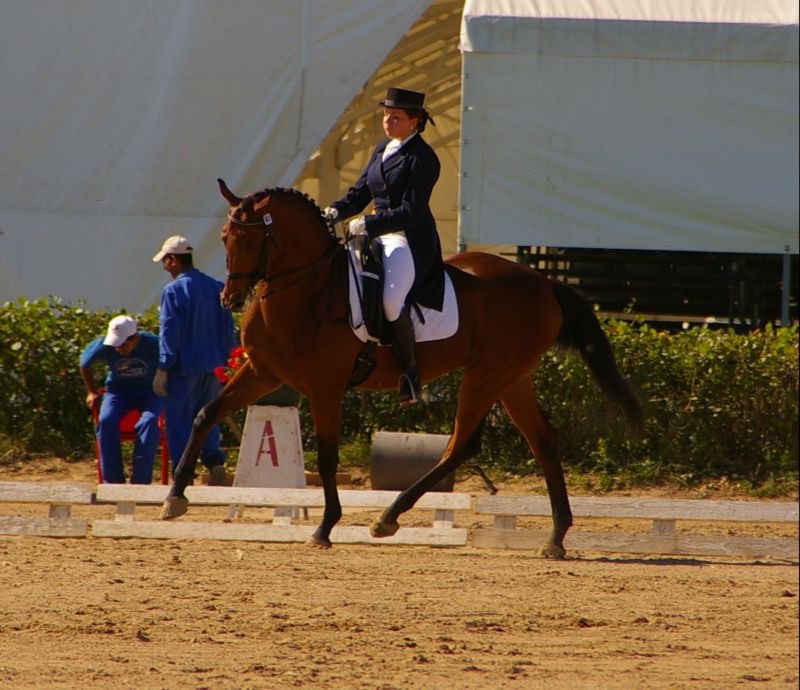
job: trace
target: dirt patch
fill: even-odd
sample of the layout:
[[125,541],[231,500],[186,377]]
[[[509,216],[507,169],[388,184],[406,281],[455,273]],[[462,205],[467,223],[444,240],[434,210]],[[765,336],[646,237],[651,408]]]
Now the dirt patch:
[[[451,690],[455,688],[726,688],[756,684],[760,688],[798,686],[798,569],[795,564],[718,558],[650,558],[579,553],[564,561],[543,560],[530,552],[398,546],[338,546],[324,552],[301,545],[232,542],[0,537],[0,688],[258,688],[295,687],[337,690],[345,688]],[[95,481],[91,463],[38,459],[4,464],[3,480]],[[542,492],[541,482],[528,479],[501,483],[501,493]],[[479,477],[462,477],[455,489],[477,494],[487,491]],[[797,526],[766,526],[753,532],[797,537]],[[458,527],[482,524],[481,517],[467,514]],[[613,521],[594,521],[591,529],[618,529]],[[95,518],[111,508],[94,506],[81,509]],[[42,513],[42,506],[23,506],[20,514]],[[364,477],[354,470],[354,485],[363,487]],[[667,488],[649,494],[675,494]]]

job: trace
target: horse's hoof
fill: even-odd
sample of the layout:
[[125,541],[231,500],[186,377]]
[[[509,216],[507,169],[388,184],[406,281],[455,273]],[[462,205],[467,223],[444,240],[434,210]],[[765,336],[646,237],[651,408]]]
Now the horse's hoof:
[[375,520],[370,527],[370,535],[375,538],[383,538],[392,536],[399,530],[399,524],[396,522],[390,523],[379,520]]
[[326,536],[322,536],[323,531],[322,527],[318,527],[308,539],[307,544],[316,549],[327,549],[331,548],[331,540]]
[[551,558],[557,560],[563,560],[566,556],[566,551],[562,546],[552,543],[547,543],[540,549],[539,554],[545,558]]
[[308,540],[306,544],[314,548],[321,549],[330,549],[332,545],[331,541],[328,539],[320,537],[316,535],[312,535]]
[[170,497],[165,500],[162,506],[160,517],[161,520],[169,520],[177,518],[186,513],[188,509],[188,500],[184,497]]

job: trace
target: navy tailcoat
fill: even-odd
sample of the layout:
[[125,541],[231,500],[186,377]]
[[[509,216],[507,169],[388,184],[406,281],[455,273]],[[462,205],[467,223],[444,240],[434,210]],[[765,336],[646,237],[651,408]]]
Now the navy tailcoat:
[[362,175],[341,199],[331,204],[339,213],[339,218],[348,218],[362,212],[370,202],[374,202],[374,214],[365,216],[367,233],[371,239],[390,232],[403,230],[406,235],[415,264],[415,282],[409,295],[410,301],[441,311],[444,297],[444,269],[440,242],[435,221],[429,206],[431,194],[440,173],[440,163],[434,151],[417,133],[384,162],[380,159],[390,139],[385,139],[376,146]]

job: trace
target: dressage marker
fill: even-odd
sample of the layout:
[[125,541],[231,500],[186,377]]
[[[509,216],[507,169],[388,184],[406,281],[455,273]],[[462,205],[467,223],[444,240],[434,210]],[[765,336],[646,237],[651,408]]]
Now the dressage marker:
[[[649,554],[766,557],[797,560],[799,543],[795,538],[760,538],[744,536],[681,534],[676,528],[676,521],[798,523],[798,503],[778,503],[738,501],[571,497],[573,516],[591,518],[615,518],[652,520],[651,534],[601,533],[571,530],[566,540],[571,550]],[[495,515],[494,527],[480,528],[473,532],[472,546],[486,548],[539,549],[544,531],[517,528],[517,516],[550,516],[550,504],[545,496],[489,496],[477,498],[476,509],[477,514]]]
[[92,503],[94,486],[89,484],[73,483],[43,483],[6,481],[0,483],[0,503],[36,503],[48,505],[48,516],[0,516],[0,535],[25,535],[63,537],[85,537],[88,530],[88,518],[74,518],[71,514],[71,505],[87,505]]
[[[166,498],[168,488],[156,485],[145,486],[104,484],[97,487],[97,503],[116,504],[116,520],[94,520],[91,533],[97,537],[129,537],[175,539],[200,539],[275,542],[306,542],[312,535],[315,527],[308,525],[259,523],[166,521],[135,520],[136,505],[161,505]],[[337,526],[331,534],[335,543],[401,544],[422,544],[440,546],[463,546],[467,543],[468,529],[453,527],[454,511],[471,509],[472,498],[468,493],[432,493],[421,497],[415,508],[434,510],[434,515],[431,527],[402,527],[393,537],[379,539],[372,537],[367,526]],[[286,508],[324,508],[324,495],[321,489],[285,489],[250,487],[222,487],[190,486],[186,489],[189,500],[196,506],[231,506]],[[392,491],[345,490],[339,492],[343,508],[382,509],[394,502],[398,494]]]
[[[306,482],[301,432],[298,408],[290,406],[254,405],[248,406],[239,451],[233,483],[234,487],[305,488]],[[298,517],[297,508],[279,508],[274,509],[274,523],[283,522],[290,523],[292,517]],[[230,506],[228,518],[243,516],[243,506]]]
[[242,487],[305,488],[305,471],[298,408],[254,405],[248,407],[240,445],[233,486]]

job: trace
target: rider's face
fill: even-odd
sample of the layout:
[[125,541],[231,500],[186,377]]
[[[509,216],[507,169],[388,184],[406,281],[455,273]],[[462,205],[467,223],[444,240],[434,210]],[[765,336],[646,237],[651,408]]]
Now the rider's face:
[[418,123],[418,118],[411,118],[404,110],[396,108],[385,108],[383,116],[383,129],[386,136],[391,139],[397,139],[402,140],[407,138],[416,130]]

